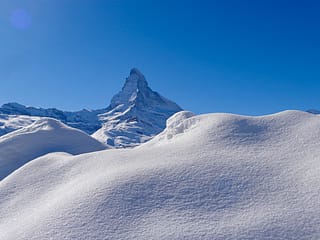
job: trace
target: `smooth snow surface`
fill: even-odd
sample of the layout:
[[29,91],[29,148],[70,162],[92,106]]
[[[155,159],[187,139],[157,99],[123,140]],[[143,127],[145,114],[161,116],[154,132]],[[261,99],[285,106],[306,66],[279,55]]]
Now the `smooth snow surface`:
[[72,154],[77,154],[90,152],[94,151],[105,150],[106,146],[79,130],[71,128],[54,119],[47,118],[43,118],[36,121],[32,124],[28,126],[0,137],[0,181],[12,172],[30,161],[45,154],[53,152],[64,152]]
[[12,240],[21,239],[131,239],[224,239],[320,239],[320,116],[298,111],[286,111],[277,114],[260,117],[249,117],[226,114],[212,114],[197,116],[187,113],[178,114],[170,119],[168,127],[159,135],[147,143],[132,149],[116,149],[74,156],[59,153],[46,155],[27,164],[0,182],[0,239]]

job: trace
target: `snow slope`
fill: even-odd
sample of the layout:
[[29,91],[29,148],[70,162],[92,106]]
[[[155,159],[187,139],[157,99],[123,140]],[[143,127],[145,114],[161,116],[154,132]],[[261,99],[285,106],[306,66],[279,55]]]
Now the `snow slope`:
[[196,116],[188,112],[178,113],[168,120],[168,127],[159,135],[147,143],[132,149],[117,149],[73,156],[61,154],[50,154],[30,162],[0,182],[0,239],[126,239],[211,239],[320,239],[320,140],[320,116],[298,111],[286,111],[277,114],[259,117],[250,117],[226,114],[212,114]]
[[26,116],[22,115],[14,115],[0,114],[0,136],[1,136],[16,130],[27,126],[40,119],[39,117]]
[[22,166],[26,163],[38,157],[51,152],[64,152],[72,154],[77,154],[107,149],[106,146],[79,130],[68,127],[55,119],[47,118],[43,118],[36,121],[32,124],[28,126],[0,137],[0,181],[12,172]]

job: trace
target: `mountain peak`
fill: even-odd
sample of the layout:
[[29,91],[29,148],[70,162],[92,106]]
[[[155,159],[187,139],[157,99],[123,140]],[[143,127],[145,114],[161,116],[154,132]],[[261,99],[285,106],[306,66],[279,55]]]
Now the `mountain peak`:
[[110,145],[117,147],[132,147],[147,141],[160,132],[165,128],[166,120],[175,113],[182,110],[177,104],[167,99],[151,89],[148,84],[143,74],[138,69],[132,68],[121,91],[112,98],[110,106],[108,108],[108,112],[98,115],[103,122],[102,128],[92,135],[95,138]]
[[131,75],[135,75],[142,76],[144,78],[143,74],[136,68],[132,68],[130,71],[130,77]]
[[148,84],[143,74],[136,68],[132,68],[129,76],[126,80],[125,84],[123,87],[123,91],[126,87],[126,90],[133,90],[133,91],[146,89],[148,86]]
[[126,105],[131,103],[136,100],[137,97],[139,92],[144,92],[151,91],[151,90],[148,86],[148,84],[144,76],[137,68],[132,68],[134,69],[131,69],[129,77],[127,77],[124,86],[123,86],[121,91],[112,98],[110,107],[113,108],[119,105]]

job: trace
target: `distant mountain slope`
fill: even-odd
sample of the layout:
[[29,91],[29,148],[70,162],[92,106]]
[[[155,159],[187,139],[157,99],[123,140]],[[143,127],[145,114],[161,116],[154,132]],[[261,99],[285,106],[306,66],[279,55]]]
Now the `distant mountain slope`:
[[[26,122],[34,122],[34,116],[54,118],[72,127],[77,128],[89,134],[93,134],[95,138],[114,147],[132,147],[149,140],[165,128],[166,119],[176,112],[182,110],[178,105],[160,95],[150,89],[144,76],[134,67],[131,71],[121,91],[112,98],[111,103],[108,108],[96,110],[83,110],[75,112],[62,111],[54,108],[48,109],[29,107],[16,103],[9,103],[5,104],[0,107],[0,136],[25,126]],[[23,115],[24,121],[20,124],[10,125],[6,119],[9,118],[18,124]]]
[[168,127],[159,135],[147,143],[132,149],[111,150],[75,156],[66,156],[59,154],[50,154],[29,163],[12,174],[0,183],[0,239],[13,240],[24,238],[29,240],[48,239],[120,239],[124,240],[175,239],[227,240],[286,239],[298,240],[305,239],[320,239],[320,160],[320,116],[298,111],[287,111],[276,114],[259,117],[250,117],[227,114],[211,114],[195,116],[188,112],[178,113],[168,120]]
[[80,130],[71,128],[54,119],[47,118],[43,118],[36,121],[33,124],[0,137],[0,180],[7,176],[12,172],[22,166],[29,161],[48,153],[55,152],[64,152],[72,154],[77,154],[107,149],[106,146],[91,137]]
[[307,110],[307,112],[315,114],[320,114],[320,111],[319,110],[311,109],[309,110]]
[[9,115],[22,116],[20,115],[28,116],[47,117],[54,118],[72,127],[77,128],[89,134],[94,132],[102,126],[98,118],[98,114],[99,114],[105,111],[105,109],[97,110],[83,110],[75,112],[62,111],[54,108],[47,109],[41,108],[28,107],[17,103],[8,103],[1,106],[0,110],[0,114],[5,115]]

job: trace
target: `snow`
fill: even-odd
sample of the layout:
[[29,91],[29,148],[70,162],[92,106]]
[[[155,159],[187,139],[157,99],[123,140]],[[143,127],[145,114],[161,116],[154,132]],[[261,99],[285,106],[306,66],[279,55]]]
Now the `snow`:
[[320,114],[320,111],[315,109],[311,109],[307,111],[307,112],[315,114]]
[[53,153],[41,157],[26,164],[0,182],[0,239],[129,239],[286,239],[320,239],[320,233],[320,141],[320,116],[298,111],[286,111],[268,116],[252,117],[227,114],[209,114],[197,116],[187,112],[178,113],[168,120],[168,127],[160,134],[148,142],[132,149],[115,149],[72,156],[61,153]]
[[[182,133],[189,129],[193,124],[195,118],[192,118],[194,115],[195,114],[189,111],[180,111],[169,118],[166,122],[166,129],[158,138],[162,139],[165,134],[165,138],[169,139]],[[191,118],[193,119],[190,121],[185,119],[190,119]]]
[[14,171],[28,162],[47,153],[54,152],[64,152],[72,154],[77,154],[101,150],[105,150],[106,146],[79,130],[71,128],[54,119],[48,118],[43,118],[36,121],[32,124],[28,126],[7,134],[1,137],[0,138],[0,181]]
[[35,117],[20,115],[14,115],[0,114],[0,136],[4,135],[8,133],[27,126],[40,119],[39,117]]
[[151,89],[142,73],[138,69],[134,68],[130,71],[130,75],[126,80],[122,90],[112,98],[109,106],[105,109],[91,110],[83,110],[74,112],[64,111],[54,108],[45,109],[41,108],[29,107],[16,103],[9,103],[5,104],[0,107],[0,136],[21,128],[26,126],[25,122],[9,127],[1,125],[3,119],[8,118],[13,119],[17,118],[16,123],[21,118],[28,119],[29,123],[33,122],[34,116],[39,117],[47,117],[54,118],[70,126],[81,130],[91,135],[98,140],[110,146],[119,148],[128,147],[134,147],[151,139],[165,128],[166,120],[172,115],[182,109],[175,103],[165,98]]
[[[16,103],[8,103],[0,106],[0,116],[13,118],[18,117],[16,118],[24,117],[25,119],[29,118],[31,119],[35,117],[47,117],[54,118],[72,127],[77,128],[89,134],[91,134],[101,127],[101,124],[98,118],[98,114],[105,112],[105,109],[95,110],[88,110],[84,109],[80,111],[73,112],[63,111],[53,108],[46,109],[42,108],[29,107]],[[26,125],[16,125],[15,128],[10,129],[6,132],[10,132],[19,129]],[[6,133],[0,133],[0,136]]]
[[139,91],[148,88],[148,84],[145,78],[140,71],[134,68],[130,72],[130,76],[127,78],[125,83],[121,91],[112,98],[110,106],[112,108],[114,108],[122,104],[124,108],[128,108],[135,100],[138,96]]
[[107,112],[99,115],[100,120],[103,122],[102,128],[95,132],[92,136],[102,142],[115,147],[135,147],[151,139],[165,128],[166,120],[175,113],[182,110],[177,104],[163,97],[159,94],[151,89],[142,73],[137,69],[135,68],[130,71],[130,75],[127,79],[121,91],[113,97]]

